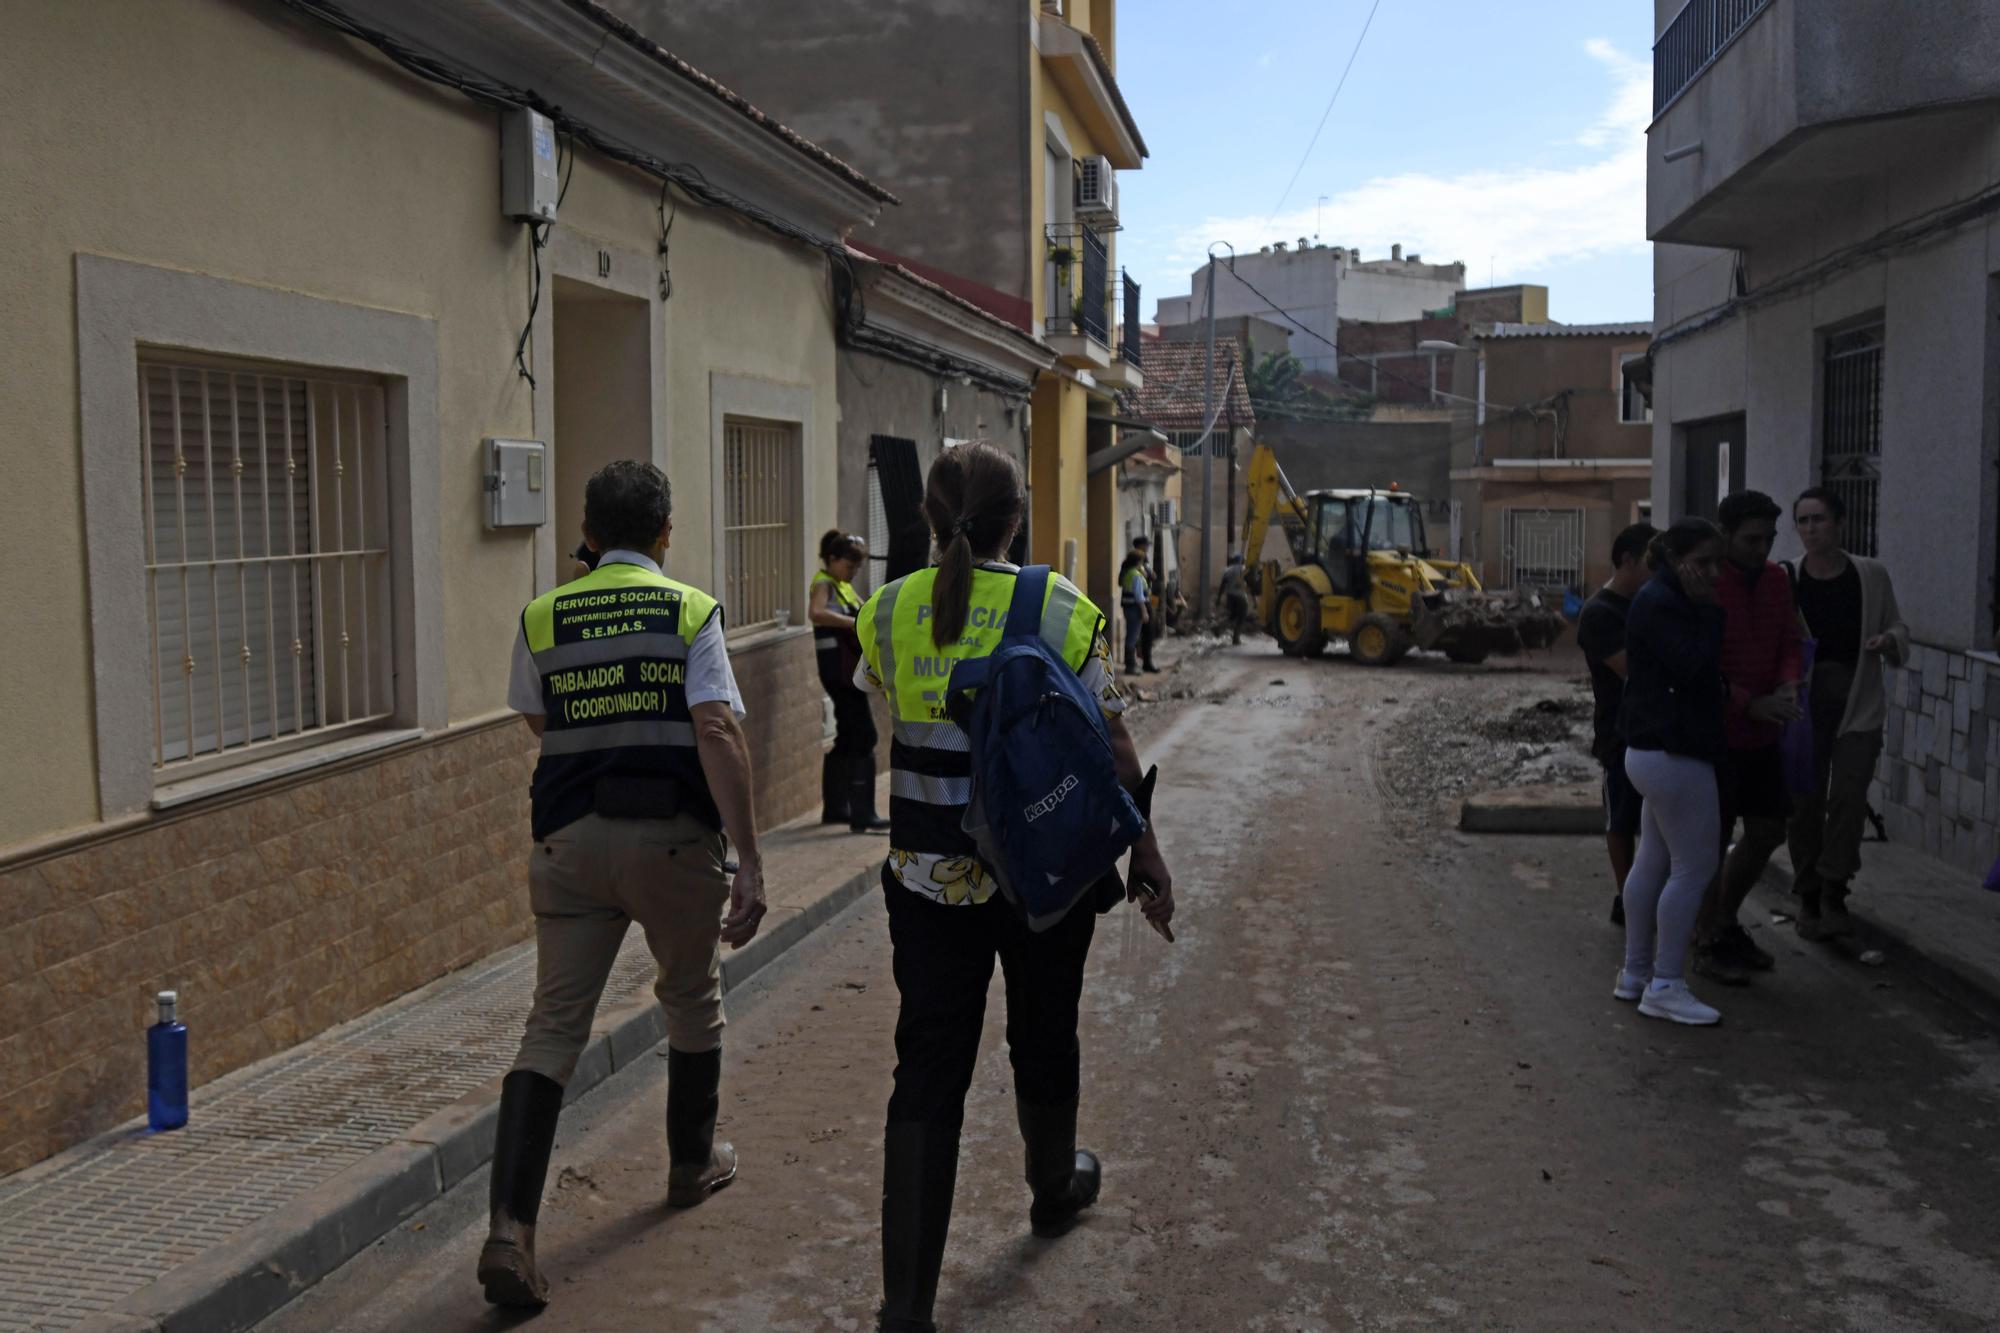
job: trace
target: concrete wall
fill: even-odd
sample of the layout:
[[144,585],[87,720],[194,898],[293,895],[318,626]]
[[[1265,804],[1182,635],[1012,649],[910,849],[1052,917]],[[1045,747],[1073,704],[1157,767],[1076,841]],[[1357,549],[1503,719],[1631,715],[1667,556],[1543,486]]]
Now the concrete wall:
[[1041,214],[1031,207],[1029,185],[1041,172],[1041,127],[1026,125],[1030,13],[1020,4],[965,5],[957,0],[919,0],[891,5],[855,0],[787,6],[780,18],[765,6],[729,0],[610,0],[608,6],[667,47],[900,196],[902,207],[887,209],[866,240],[1024,298],[1040,278],[1038,262],[1031,272],[1028,237],[1039,233]]
[[[575,498],[544,529],[486,532],[480,441],[490,435],[554,439],[557,495],[566,496],[564,436],[647,449],[673,476],[679,499],[671,571],[716,587],[716,456],[721,415],[744,404],[792,415],[804,441],[807,531],[830,527],[834,513],[835,362],[824,257],[683,202],[673,234],[674,296],[658,304],[657,182],[582,155],[544,258],[542,310],[528,348],[539,391],[515,372],[514,347],[528,314],[530,251],[524,228],[499,215],[496,117],[274,7],[196,0],[172,6],[35,6],[0,45],[0,80],[13,121],[0,142],[0,170],[33,210],[0,277],[0,346],[15,390],[0,400],[0,426],[14,481],[0,492],[0,567],[15,628],[0,648],[0,705],[14,721],[9,752],[37,756],[0,774],[0,917],[14,946],[0,957],[0,1169],[107,1126],[129,1110],[142,1000],[159,983],[181,985],[190,1022],[202,1025],[204,1079],[350,1017],[521,936],[526,732],[498,726],[520,606],[557,578],[556,549],[574,544]],[[254,356],[225,310],[295,310],[331,329],[311,367],[373,369],[378,352],[341,331],[392,325],[422,342],[427,379],[392,379],[388,396],[412,464],[399,484],[414,533],[400,553],[431,607],[413,631],[436,646],[404,688],[436,701],[392,751],[292,756],[298,771],[161,813],[147,809],[148,790],[131,810],[101,804],[99,752],[150,746],[150,688],[143,669],[115,688],[143,693],[141,735],[106,735],[94,668],[132,643],[90,630],[92,607],[144,583],[139,560],[121,568],[104,553],[134,538],[89,496],[137,483],[93,434],[109,403],[130,412],[136,376],[110,325],[170,317],[206,331],[180,347]],[[752,704],[761,817],[776,821],[808,809],[819,735],[786,710],[817,703],[809,643],[797,634],[731,646]],[[568,276],[645,302],[649,411],[609,415],[555,405],[592,339],[555,335],[554,320],[573,317]],[[92,296],[106,271],[145,288],[197,294],[185,308],[106,308]],[[204,99],[200,126],[160,116],[193,87]],[[50,543],[90,544],[93,578],[82,559],[49,559]],[[634,339],[613,340],[629,388]]]
[[1567,422],[1563,434],[1563,458],[1648,458],[1654,432],[1649,424],[1620,423],[1621,358],[1645,353],[1649,339],[1642,333],[1636,337],[1586,336],[1489,338],[1479,341],[1487,363],[1485,458],[1555,458],[1557,428],[1552,406],[1522,412],[1509,409],[1538,405],[1567,390]]

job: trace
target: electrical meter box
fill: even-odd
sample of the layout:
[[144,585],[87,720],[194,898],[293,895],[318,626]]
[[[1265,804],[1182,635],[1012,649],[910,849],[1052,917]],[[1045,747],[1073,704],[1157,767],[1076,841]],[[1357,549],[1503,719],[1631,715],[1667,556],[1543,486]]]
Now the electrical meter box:
[[485,486],[489,499],[488,527],[492,529],[538,527],[547,522],[546,445],[539,441],[490,438],[485,441],[486,465]]
[[503,113],[501,141],[503,213],[513,218],[544,223],[556,219],[559,191],[557,143],[553,124],[546,116],[522,106]]

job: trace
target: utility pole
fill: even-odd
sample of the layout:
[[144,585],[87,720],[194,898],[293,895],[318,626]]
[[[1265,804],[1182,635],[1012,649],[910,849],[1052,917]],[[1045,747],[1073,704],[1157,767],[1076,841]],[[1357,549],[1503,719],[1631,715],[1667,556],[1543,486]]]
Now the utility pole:
[[1205,383],[1203,418],[1205,425],[1201,438],[1202,457],[1201,486],[1200,588],[1195,603],[1197,621],[1206,621],[1209,609],[1209,596],[1212,580],[1211,558],[1212,480],[1213,443],[1211,437],[1216,418],[1214,381],[1216,317],[1215,300],[1215,258],[1210,248],[1206,293],[1207,311]]

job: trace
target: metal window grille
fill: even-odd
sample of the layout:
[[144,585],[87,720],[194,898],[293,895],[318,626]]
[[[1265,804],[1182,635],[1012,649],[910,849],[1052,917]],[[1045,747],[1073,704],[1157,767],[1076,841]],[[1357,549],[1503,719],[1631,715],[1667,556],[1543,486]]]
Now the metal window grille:
[[1076,221],[1047,227],[1049,288],[1044,330],[1050,335],[1085,336],[1105,347],[1110,348],[1109,320],[1110,290],[1107,245],[1102,234],[1087,224]]
[[167,780],[389,720],[395,711],[388,531],[388,466],[384,391],[373,383],[151,361],[140,364],[141,444],[156,773]]
[[1131,279],[1128,272],[1121,270],[1119,281],[1122,303],[1118,350],[1119,357],[1133,366],[1143,369],[1143,341],[1140,316],[1140,285]]
[[1822,482],[1845,503],[1844,545],[1855,554],[1876,555],[1881,453],[1881,398],[1884,343],[1882,325],[1878,324],[1827,337],[1824,353],[1821,458]]
[[727,612],[736,630],[774,624],[779,610],[795,608],[803,594],[801,461],[796,429],[787,425],[727,417],[724,424],[725,480],[724,534],[725,542],[724,598]]
[[870,555],[859,573],[860,583],[857,590],[866,596],[888,581],[882,574],[888,561],[891,538],[887,506],[883,493],[879,465],[871,455],[867,470],[868,525],[866,533]]
[[1584,514],[1581,509],[1512,508],[1505,510],[1505,558],[1510,587],[1520,592],[1556,592],[1580,588],[1582,581]]
[[1690,0],[1669,24],[1654,46],[1654,115],[1659,116],[1769,4],[1770,0]]

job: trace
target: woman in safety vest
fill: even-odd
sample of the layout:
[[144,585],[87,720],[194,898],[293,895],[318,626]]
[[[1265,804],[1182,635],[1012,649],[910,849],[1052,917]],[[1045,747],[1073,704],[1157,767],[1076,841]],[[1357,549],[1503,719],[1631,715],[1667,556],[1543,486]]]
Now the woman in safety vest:
[[875,750],[878,738],[869,697],[853,682],[861,648],[853,630],[863,602],[850,583],[868,554],[863,538],[832,529],[820,542],[821,571],[814,575],[809,591],[809,619],[814,628],[817,665],[821,681],[833,703],[837,730],[833,748],[822,758],[823,824],[847,823],[855,833],[887,833],[890,821],[878,817],[875,805]]
[[[929,1331],[952,1204],[964,1102],[978,1055],[987,989],[996,957],[1006,973],[1009,1045],[1035,1235],[1060,1236],[1099,1195],[1099,1159],[1075,1146],[1079,1090],[1078,1005],[1096,913],[1089,893],[1057,924],[1036,934],[1003,895],[962,825],[973,783],[968,737],[946,717],[943,701],[955,661],[991,653],[1001,640],[1018,570],[1003,560],[1022,521],[1025,499],[1018,469],[1009,454],[983,442],[947,450],[930,469],[923,511],[938,548],[938,563],[878,590],[863,609],[857,627],[864,657],[857,681],[887,695],[893,720],[890,857],[882,872],[900,1006],[895,1035],[897,1061],[886,1126],[882,1230],[884,1299],[877,1329],[890,1333]],[[1119,716],[1124,706],[1111,672],[1104,616],[1070,581],[1050,574],[1041,631],[1045,643],[1074,668],[1105,714],[1119,778],[1130,789],[1142,780],[1136,748]],[[1159,891],[1141,910],[1162,927],[1173,917],[1171,877],[1150,829],[1134,848],[1133,882],[1150,881]]]

